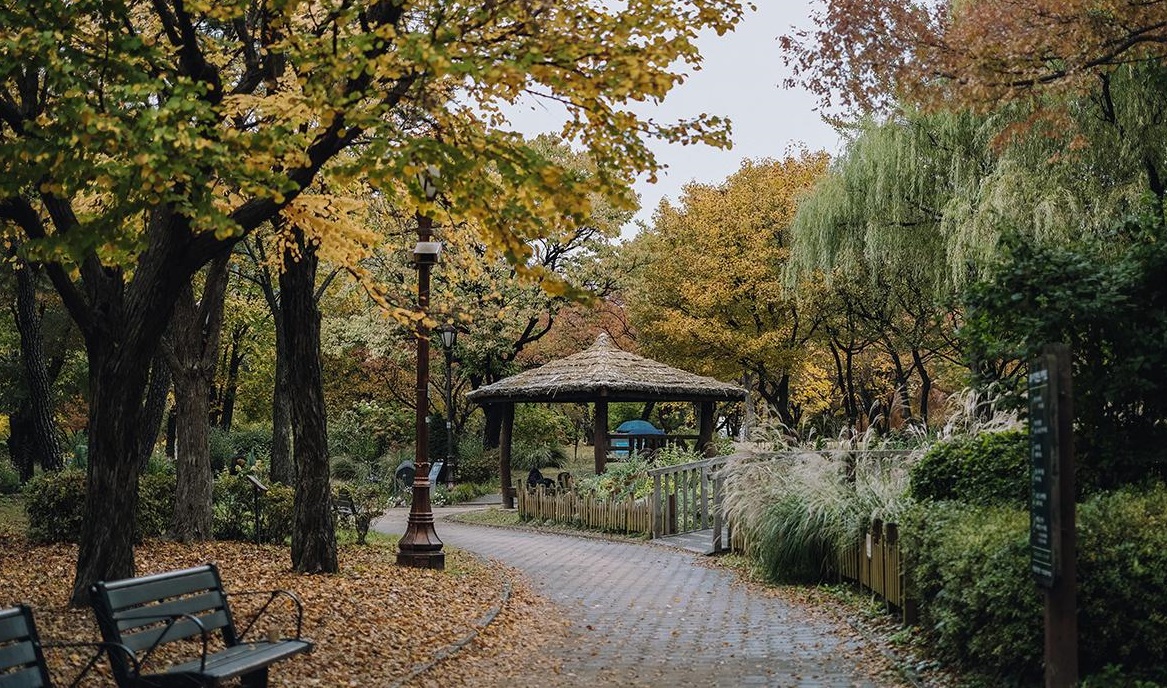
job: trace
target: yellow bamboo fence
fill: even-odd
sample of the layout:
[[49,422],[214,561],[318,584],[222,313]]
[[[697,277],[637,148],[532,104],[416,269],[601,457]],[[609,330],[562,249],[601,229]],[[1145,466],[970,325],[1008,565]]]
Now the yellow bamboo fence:
[[904,569],[897,524],[880,522],[877,518],[872,523],[864,538],[854,546],[839,556],[838,565],[840,577],[845,580],[856,582],[884,600],[891,609],[902,612],[905,623],[914,623],[915,603],[905,595],[904,578]]
[[574,493],[550,491],[542,486],[532,489],[518,489],[517,494],[517,504],[520,517],[523,521],[538,520],[606,531],[637,535],[649,535],[652,530],[652,512],[648,500],[628,498],[623,500],[612,500],[580,496]]

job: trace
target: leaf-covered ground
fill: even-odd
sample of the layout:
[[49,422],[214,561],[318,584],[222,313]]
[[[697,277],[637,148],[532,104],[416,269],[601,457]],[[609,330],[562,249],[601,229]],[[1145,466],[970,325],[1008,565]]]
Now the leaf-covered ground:
[[[188,545],[153,540],[137,548],[137,567],[140,575],[214,562],[219,566],[228,593],[279,588],[295,591],[305,603],[304,636],[316,642],[315,652],[276,664],[271,673],[272,686],[502,685],[516,672],[555,674],[554,660],[539,651],[548,638],[562,634],[565,625],[552,607],[535,596],[507,569],[455,550],[448,551],[445,572],[397,567],[395,545],[341,546],[339,575],[307,575],[292,573],[287,548],[231,542],[217,542]],[[23,601],[33,606],[43,640],[97,640],[99,635],[90,610],[66,607],[76,559],[74,545],[31,546],[19,535],[0,530],[0,607]],[[55,649],[47,657],[58,684],[67,685],[86,659],[85,653]],[[239,625],[255,601],[242,597],[231,601]],[[104,662],[86,686],[110,685]],[[277,614],[271,618],[280,633],[291,630],[290,614]],[[267,627],[251,632],[266,635]]]

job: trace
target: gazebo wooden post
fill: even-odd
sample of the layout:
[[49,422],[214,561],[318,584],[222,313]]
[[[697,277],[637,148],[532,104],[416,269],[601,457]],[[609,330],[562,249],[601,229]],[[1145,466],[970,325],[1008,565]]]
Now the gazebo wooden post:
[[512,441],[515,411],[515,404],[511,402],[501,403],[501,425],[499,439],[499,461],[500,479],[503,507],[507,509],[515,508],[515,491],[512,480],[511,467]]
[[594,424],[594,453],[595,473],[598,475],[604,472],[606,466],[608,447],[608,404],[606,400],[597,399],[595,403]]
[[715,415],[716,403],[711,401],[703,401],[700,405],[700,425],[699,429],[698,450],[704,453],[705,457],[712,457],[716,455],[716,449],[713,443],[713,438],[715,423]]

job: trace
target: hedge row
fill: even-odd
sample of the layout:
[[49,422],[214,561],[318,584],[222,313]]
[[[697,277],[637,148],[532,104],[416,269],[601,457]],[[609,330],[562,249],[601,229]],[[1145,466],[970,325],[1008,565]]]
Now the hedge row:
[[[902,526],[911,590],[920,603],[922,624],[940,658],[979,672],[990,672],[1000,682],[1036,684],[1042,672],[1042,598],[1029,572],[1028,512],[1015,507],[933,502],[916,505]],[[1167,549],[1167,487],[1157,486],[1098,494],[1078,506],[1078,597],[1081,674],[1110,673],[1117,664],[1125,675],[1164,680],[1167,667]]]
[[[25,507],[29,522],[29,539],[37,543],[77,542],[83,515],[86,476],[83,470],[69,469],[57,472],[40,474],[25,486]],[[213,494],[213,533],[215,538],[247,540],[254,538],[254,498],[252,485],[242,476],[232,476],[225,472],[216,476]],[[141,476],[139,483],[139,503],[136,517],[137,539],[164,536],[170,528],[174,510],[175,476],[171,473],[152,473]],[[273,484],[261,500],[261,541],[283,543],[291,534],[293,520],[292,509],[294,489],[280,484]]]

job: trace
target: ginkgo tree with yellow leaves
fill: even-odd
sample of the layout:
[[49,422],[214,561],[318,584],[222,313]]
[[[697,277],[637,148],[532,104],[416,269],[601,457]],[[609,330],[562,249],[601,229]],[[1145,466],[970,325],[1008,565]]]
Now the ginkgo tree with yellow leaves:
[[[278,214],[313,184],[335,189],[359,179],[403,207],[423,197],[414,175],[427,165],[441,169],[443,203],[452,217],[481,232],[483,244],[522,266],[549,223],[586,217],[593,191],[631,203],[629,183],[637,174],[657,169],[647,139],[726,144],[725,123],[708,116],[663,125],[630,112],[630,101],[661,99],[700,58],[693,39],[702,31],[729,32],[746,11],[739,0],[634,0],[609,7],[585,0],[490,2],[447,0],[343,2],[48,0],[36,3],[7,3],[0,11],[0,221],[23,236],[27,258],[42,263],[86,341],[90,387],[88,487],[72,601],[81,605],[90,582],[133,575],[133,523],[146,372],[179,294],[197,270]],[[529,92],[562,104],[569,116],[562,134],[588,150],[599,172],[586,178],[572,177],[508,129],[503,107]]]
[[804,346],[815,330],[818,316],[812,304],[800,303],[794,290],[784,283],[783,272],[790,253],[790,229],[799,197],[826,171],[826,154],[805,152],[779,160],[748,160],[724,182],[717,185],[687,184],[677,206],[664,200],[654,216],[653,223],[628,249],[637,268],[627,292],[629,308],[643,350],[649,355],[693,371],[747,384],[776,410],[784,424],[794,425],[801,405],[794,389],[804,363]]

